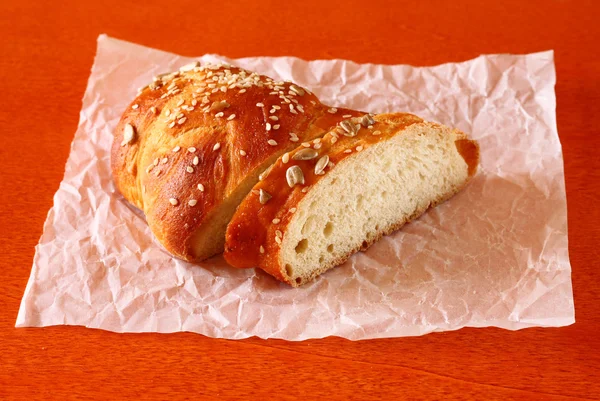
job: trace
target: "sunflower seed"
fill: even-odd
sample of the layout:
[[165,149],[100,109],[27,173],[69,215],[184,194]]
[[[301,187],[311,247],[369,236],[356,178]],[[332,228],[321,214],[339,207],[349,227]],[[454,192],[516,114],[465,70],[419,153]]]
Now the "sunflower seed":
[[360,121],[360,124],[364,127],[368,127],[373,125],[374,123],[375,125],[375,120],[368,114],[364,115],[363,115]]
[[264,205],[265,204],[272,198],[272,195],[271,195],[262,189],[260,189],[259,192],[259,202]]
[[271,165],[259,175],[259,180],[261,181],[268,176],[270,172],[273,167],[273,165]]
[[299,166],[295,165],[287,169],[286,174],[286,179],[288,184],[290,188],[294,187],[297,184],[304,184],[305,180],[304,179],[304,175],[301,168]]
[[357,131],[356,132],[356,127],[353,123],[348,120],[344,120],[340,122],[340,125],[344,131],[343,134],[346,136],[353,137],[356,135]]
[[195,68],[200,66],[200,63],[196,61],[185,65],[179,68],[179,71],[182,72],[186,72],[191,71]]
[[322,157],[316,163],[314,171],[316,175],[323,175],[325,167],[328,165],[329,161],[329,157],[330,156],[326,155]]
[[123,140],[121,144],[121,146],[123,146],[133,141],[135,137],[135,130],[133,126],[131,124],[127,123],[124,127],[123,134]]
[[316,150],[309,148],[303,148],[295,153],[292,157],[293,160],[310,160],[314,159],[318,157],[318,153]]
[[305,92],[302,88],[298,87],[295,85],[291,84],[290,86],[290,90],[291,90],[300,96],[302,96],[306,93]]
[[212,104],[210,110],[212,111],[219,112],[226,109],[230,107],[230,105],[228,102],[224,101],[219,101],[221,102],[216,102]]

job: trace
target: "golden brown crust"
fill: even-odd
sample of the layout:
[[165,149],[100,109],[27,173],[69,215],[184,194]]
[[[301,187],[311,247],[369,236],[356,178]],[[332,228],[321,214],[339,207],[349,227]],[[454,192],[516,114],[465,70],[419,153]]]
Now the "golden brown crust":
[[[293,159],[293,155],[307,148],[300,147],[289,153],[290,159],[286,164],[280,157],[276,162],[265,179],[256,184],[252,191],[240,205],[229,225],[226,235],[225,258],[231,265],[242,268],[259,267],[280,280],[296,287],[299,283],[291,282],[280,263],[278,232],[285,233],[287,226],[290,222],[295,209],[313,185],[321,179],[324,175],[316,175],[314,170],[317,160],[325,155],[335,164],[371,146],[400,134],[411,124],[437,125],[426,122],[414,115],[402,113],[374,115],[375,124],[369,127],[362,126],[355,136],[343,136],[344,130],[338,127],[327,134],[317,142],[319,156],[315,159],[299,161]],[[469,178],[476,172],[479,154],[477,143],[468,139],[464,133],[454,129],[453,133],[459,142],[465,141],[462,145],[464,153],[468,155],[465,159],[469,167]],[[407,222],[419,216],[426,211],[427,207],[416,211],[409,219],[400,221],[391,227],[382,228],[375,237],[363,244],[362,248],[366,249],[379,238],[398,229]],[[297,185],[292,188],[287,184],[285,176],[288,169],[296,164],[304,173],[305,185]],[[342,257],[322,267],[311,276],[313,277],[343,262],[362,247],[358,247]],[[260,203],[259,194],[260,189],[273,197],[264,205]],[[452,196],[462,188],[457,188],[454,192],[442,195],[431,206],[442,202]],[[310,143],[311,149],[315,149],[315,141]],[[360,119],[350,119],[355,123]]]
[[125,111],[115,131],[111,155],[111,164],[116,186],[125,198],[144,212],[151,230],[168,251],[181,258],[191,260],[213,256],[194,253],[191,240],[203,224],[210,224],[210,219],[224,202],[243,182],[258,174],[265,164],[285,151],[296,147],[297,143],[319,137],[346,115],[358,115],[358,112],[344,109],[334,110],[320,103],[311,92],[287,82],[276,82],[267,77],[229,66],[191,67],[184,71],[157,78],[153,84],[143,89]]

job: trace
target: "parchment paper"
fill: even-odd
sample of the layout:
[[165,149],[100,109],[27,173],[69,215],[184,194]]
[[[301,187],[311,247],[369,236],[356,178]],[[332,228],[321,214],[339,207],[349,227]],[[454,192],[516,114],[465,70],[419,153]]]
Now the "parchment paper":
[[220,256],[196,266],[173,258],[158,245],[143,218],[114,190],[109,163],[113,128],[138,89],[159,73],[170,71],[195,60],[117,40],[101,35],[64,177],[47,218],[17,319],[17,326],[79,325],[119,332],[163,332],[190,331],[214,337],[237,339],[253,336],[294,340],[332,336],[359,339],[418,335],[464,327],[496,326],[512,330],[535,326],[562,326],[574,323],[574,311],[568,254],[566,204],[561,146],[556,130],[553,52],[524,55],[484,55],[470,61],[423,68],[361,64],[343,60],[305,61],[291,57],[257,57],[232,60],[215,54],[196,58],[203,62],[226,62],[308,87],[325,103],[374,112],[405,111],[464,130],[481,143],[481,169],[467,189],[411,224],[300,289],[289,288],[260,271],[229,268]]

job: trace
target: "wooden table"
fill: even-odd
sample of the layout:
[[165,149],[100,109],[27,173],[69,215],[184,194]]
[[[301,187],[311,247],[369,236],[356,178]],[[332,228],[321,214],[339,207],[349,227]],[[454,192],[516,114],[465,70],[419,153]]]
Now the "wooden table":
[[[433,399],[600,399],[600,214],[598,190],[600,186],[600,128],[594,117],[600,116],[600,3],[593,1],[455,1],[377,3],[356,1],[247,2],[205,1],[85,1],[65,0],[61,2],[4,0],[0,6],[0,68],[2,145],[0,155],[0,400],[57,399],[197,399],[201,398],[274,399],[414,399],[428,396]],[[555,329],[530,329],[514,332],[497,329],[467,329],[421,337],[353,342],[335,338],[294,343],[253,339],[241,341],[217,340],[194,334],[118,334],[76,327],[17,329],[13,328],[42,226],[63,173],[95,51],[96,37],[101,33],[186,55],[218,53],[234,57],[265,55],[292,55],[307,59],[342,58],[363,62],[426,65],[471,59],[482,53],[523,53],[555,49],[558,126],[564,153],[569,214],[569,234],[577,324]]]

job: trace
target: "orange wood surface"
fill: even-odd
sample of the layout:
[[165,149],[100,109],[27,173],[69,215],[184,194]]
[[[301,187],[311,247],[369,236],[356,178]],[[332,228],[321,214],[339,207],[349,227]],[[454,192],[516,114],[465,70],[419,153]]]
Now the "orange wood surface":
[[[600,94],[600,1],[415,1],[406,2],[350,1],[184,1],[57,1],[1,0],[0,5],[0,122],[2,137],[0,157],[0,400],[237,399],[481,399],[600,399],[600,219],[599,204]],[[14,324],[44,220],[62,176],[100,33],[190,56],[217,52],[231,57],[292,55],[307,59],[342,58],[361,62],[427,65],[470,59],[484,53],[523,53],[554,49],[557,72],[557,112],[559,133],[564,152],[568,206],[569,242],[577,322],[572,327],[510,331],[490,328],[431,334],[421,337],[351,342],[337,337],[294,343],[278,340],[221,341],[194,334],[119,334],[76,327],[14,329]]]

